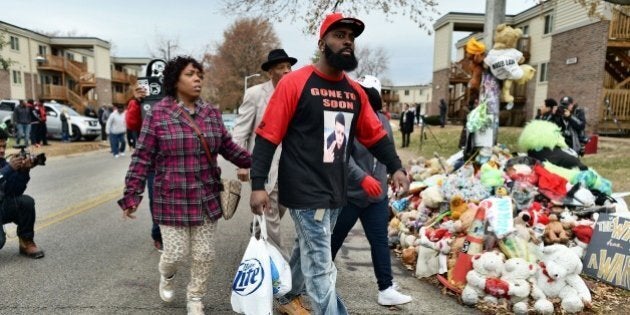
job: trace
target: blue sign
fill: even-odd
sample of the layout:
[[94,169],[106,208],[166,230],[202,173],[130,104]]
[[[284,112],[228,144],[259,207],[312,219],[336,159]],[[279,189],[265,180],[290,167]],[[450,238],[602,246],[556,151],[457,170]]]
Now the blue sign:
[[258,259],[252,258],[241,262],[237,271],[232,287],[232,291],[242,296],[246,296],[251,294],[255,292],[260,287],[264,280],[265,276],[263,268],[261,263]]

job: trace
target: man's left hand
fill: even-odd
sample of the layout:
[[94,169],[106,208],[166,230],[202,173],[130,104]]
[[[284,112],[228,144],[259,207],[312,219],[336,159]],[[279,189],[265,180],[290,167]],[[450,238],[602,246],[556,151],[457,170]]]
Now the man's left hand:
[[396,193],[400,195],[404,194],[408,192],[410,183],[408,177],[402,170],[398,170],[392,175],[392,179]]

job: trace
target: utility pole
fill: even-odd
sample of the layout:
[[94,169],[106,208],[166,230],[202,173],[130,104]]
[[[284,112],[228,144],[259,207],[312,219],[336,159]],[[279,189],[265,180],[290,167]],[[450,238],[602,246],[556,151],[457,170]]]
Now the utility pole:
[[[486,0],[484,31],[484,43],[488,52],[493,46],[493,39],[495,30],[497,26],[505,21],[506,4],[506,0]],[[493,132],[493,144],[497,143],[498,136],[499,116],[499,110],[500,100],[498,94],[488,98],[487,100],[488,110],[493,119],[493,127],[491,131]],[[492,77],[495,81],[496,78]]]

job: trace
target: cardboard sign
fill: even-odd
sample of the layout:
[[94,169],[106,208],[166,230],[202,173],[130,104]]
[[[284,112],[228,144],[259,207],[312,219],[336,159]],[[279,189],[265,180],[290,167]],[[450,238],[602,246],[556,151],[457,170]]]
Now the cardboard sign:
[[586,255],[583,259],[584,273],[616,286],[630,290],[630,218],[616,214],[607,214],[601,213],[593,233],[593,236],[586,251]]
[[490,226],[497,237],[502,238],[513,230],[512,199],[508,197],[504,197],[502,198],[488,198],[482,201],[482,206],[485,202],[487,211],[487,219]]

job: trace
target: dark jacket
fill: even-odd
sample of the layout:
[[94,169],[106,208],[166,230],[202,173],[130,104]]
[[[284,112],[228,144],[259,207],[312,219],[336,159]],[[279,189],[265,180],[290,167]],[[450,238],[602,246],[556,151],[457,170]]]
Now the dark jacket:
[[29,182],[30,178],[29,172],[18,172],[12,169],[8,162],[4,158],[0,158],[0,198],[5,197],[3,196],[14,197],[19,196],[23,194],[27,187],[27,183]]
[[408,110],[403,112],[402,112],[400,116],[400,130],[404,133],[409,133],[413,132],[414,126],[414,114],[412,111]]
[[15,107],[12,117],[12,121],[16,124],[30,124],[32,120],[31,121],[32,112],[31,114],[31,109],[27,106],[21,105],[19,105]]
[[567,145],[576,152],[580,152],[581,147],[580,138],[585,137],[584,133],[585,127],[585,115],[583,110],[575,105],[573,111],[569,117],[563,117],[559,119],[558,124],[560,127],[564,138]]
[[[387,196],[387,171],[386,166],[376,160],[373,155],[369,152],[367,148],[355,140],[353,146],[351,156],[349,162],[348,191],[348,202],[362,208],[369,206],[369,204],[381,201]],[[368,196],[361,186],[361,182],[368,175],[372,176],[381,183],[382,195],[374,198]],[[383,113],[378,112],[378,116],[391,141],[394,142],[392,130],[387,118]]]

